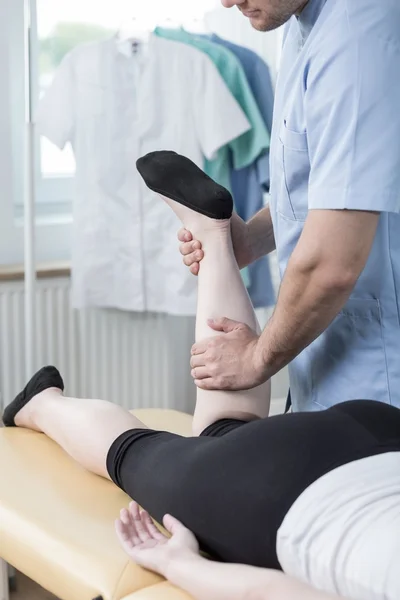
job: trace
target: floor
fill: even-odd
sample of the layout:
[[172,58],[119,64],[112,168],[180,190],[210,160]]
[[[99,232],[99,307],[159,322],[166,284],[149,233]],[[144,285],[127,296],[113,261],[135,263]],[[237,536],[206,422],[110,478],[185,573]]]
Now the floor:
[[11,592],[10,596],[10,600],[57,600],[57,598],[36,584],[25,576],[17,572],[16,584],[17,582],[17,588],[15,592]]

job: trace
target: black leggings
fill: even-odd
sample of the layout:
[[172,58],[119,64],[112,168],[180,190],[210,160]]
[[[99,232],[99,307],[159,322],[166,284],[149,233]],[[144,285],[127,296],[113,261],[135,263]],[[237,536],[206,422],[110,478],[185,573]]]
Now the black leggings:
[[130,430],[121,435],[110,448],[107,463],[108,472],[115,483],[149,512],[159,523],[167,512],[180,520],[195,534],[203,550],[216,559],[278,569],[280,568],[276,552],[277,532],[286,514],[299,495],[311,484],[329,471],[352,461],[387,452],[400,451],[400,409],[373,401],[359,400],[340,404],[321,412],[280,415],[248,423],[229,419],[218,421],[206,429],[200,437],[185,438],[171,433],[144,429]]

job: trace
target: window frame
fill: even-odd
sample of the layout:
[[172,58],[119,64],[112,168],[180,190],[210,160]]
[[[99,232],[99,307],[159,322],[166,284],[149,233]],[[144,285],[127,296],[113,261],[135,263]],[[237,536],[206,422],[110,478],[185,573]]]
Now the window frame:
[[[0,264],[7,265],[24,263],[24,236],[23,217],[25,170],[24,148],[25,138],[25,103],[24,20],[24,0],[0,0],[0,76],[2,83],[2,94],[0,94],[0,180],[2,197],[0,203]],[[63,261],[71,259],[71,247],[72,225],[71,202],[68,203],[68,214],[62,214],[62,207],[66,208],[66,187],[55,193],[56,178],[48,178],[54,181],[46,181],[42,190],[37,185],[35,259],[39,262]],[[72,190],[73,177],[66,185]]]
[[[38,216],[45,217],[57,216],[61,214],[72,215],[73,187],[74,176],[61,174],[59,175],[46,175],[42,173],[41,164],[41,143],[40,136],[36,133],[34,146],[35,152],[35,172],[36,194],[35,200]],[[31,77],[31,96],[33,120],[37,111],[39,100],[39,42],[37,20],[37,0],[30,0],[31,4],[31,58],[32,62]],[[23,194],[18,194],[15,200],[16,212],[18,217],[23,215]],[[24,97],[21,95],[15,106],[21,116],[24,114]],[[23,140],[16,140],[19,149],[23,150]],[[23,34],[23,21],[22,23],[22,36]]]

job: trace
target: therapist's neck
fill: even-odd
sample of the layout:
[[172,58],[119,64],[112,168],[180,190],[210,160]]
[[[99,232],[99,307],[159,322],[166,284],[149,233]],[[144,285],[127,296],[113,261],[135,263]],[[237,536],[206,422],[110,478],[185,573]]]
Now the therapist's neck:
[[309,0],[305,0],[301,6],[295,14],[296,16],[300,16],[301,12],[303,11],[307,4],[308,4]]

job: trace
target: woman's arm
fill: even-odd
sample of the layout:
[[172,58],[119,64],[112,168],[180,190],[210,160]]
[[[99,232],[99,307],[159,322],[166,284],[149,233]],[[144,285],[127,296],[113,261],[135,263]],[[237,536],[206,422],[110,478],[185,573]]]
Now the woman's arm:
[[198,555],[188,555],[176,556],[170,563],[165,576],[172,583],[186,591],[197,600],[345,600],[335,596],[316,590],[305,584],[286,575],[281,572],[242,565],[218,563],[205,559]]
[[146,511],[141,511],[136,503],[132,502],[128,510],[123,509],[116,525],[117,534],[125,551],[137,564],[161,574],[172,583],[184,590],[197,600],[345,600],[316,590],[277,571],[242,565],[218,563],[205,559],[199,555],[199,547],[194,535],[177,520],[167,514],[164,520],[164,524],[173,537],[168,538],[157,529]]
[[[259,568],[242,565],[220,563],[205,559],[199,555],[186,553],[179,556],[175,556],[170,562],[164,575],[169,581],[187,592],[197,600],[251,600],[274,599],[271,594],[274,581],[280,573]],[[263,595],[259,595],[262,590]]]

